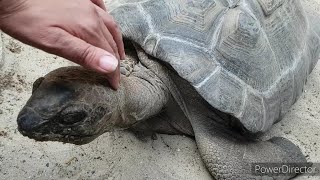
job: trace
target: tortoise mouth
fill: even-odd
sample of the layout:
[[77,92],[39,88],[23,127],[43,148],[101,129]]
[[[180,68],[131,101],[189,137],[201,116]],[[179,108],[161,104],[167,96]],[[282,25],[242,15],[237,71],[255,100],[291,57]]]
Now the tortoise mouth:
[[47,141],[55,141],[72,144],[81,145],[89,143],[95,139],[99,136],[99,134],[87,135],[79,135],[61,134],[46,134],[35,132],[30,133],[22,130],[18,129],[20,133],[24,136],[34,140],[42,142]]
[[19,114],[17,120],[18,130],[22,135],[34,140],[39,141],[58,141],[66,143],[79,144],[85,144],[90,142],[100,135],[95,132],[88,131],[84,131],[80,128],[76,127],[83,127],[78,124],[80,123],[68,124],[63,124],[58,120],[46,119],[44,118],[31,108],[25,107]]

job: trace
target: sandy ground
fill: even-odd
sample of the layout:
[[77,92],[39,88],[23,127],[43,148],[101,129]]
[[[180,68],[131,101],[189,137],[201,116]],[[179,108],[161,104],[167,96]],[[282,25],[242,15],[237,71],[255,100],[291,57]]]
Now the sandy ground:
[[[188,137],[180,136],[157,135],[157,139],[153,140],[149,137],[138,136],[129,132],[122,132],[106,133],[88,145],[78,146],[53,142],[45,142],[41,143],[24,137],[17,132],[16,118],[19,111],[30,96],[32,83],[39,77],[54,69],[71,64],[65,60],[24,45],[2,34],[3,43],[0,42],[0,179],[16,180],[25,179],[141,179],[199,179],[203,180],[212,179],[201,160],[194,141]],[[267,139],[274,136],[281,136],[290,139],[302,149],[309,161],[314,162],[320,162],[320,62],[309,78],[303,94],[282,121],[274,126],[263,138]],[[310,177],[303,176],[295,178],[299,180],[310,179],[320,179],[320,177]],[[3,46],[3,56],[1,52]]]

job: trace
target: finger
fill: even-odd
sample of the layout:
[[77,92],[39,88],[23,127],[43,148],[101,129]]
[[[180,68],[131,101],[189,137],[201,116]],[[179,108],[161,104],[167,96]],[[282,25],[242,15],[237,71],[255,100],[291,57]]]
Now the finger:
[[[76,36],[83,40],[92,45],[98,47],[107,51],[115,56],[119,59],[118,51],[116,47],[116,44],[107,28],[105,26],[103,21],[101,17],[97,14],[95,21],[95,25],[90,28],[91,27],[86,26],[82,27],[82,36]],[[95,4],[94,7],[96,11],[98,14],[97,10],[103,11],[97,6]]]
[[117,46],[112,36],[108,30],[104,27],[106,29],[102,29],[103,36],[105,37],[105,40],[109,47],[110,48],[111,48],[113,53],[114,53],[113,55],[117,57],[117,59],[121,60],[120,59],[120,57]]
[[[104,47],[102,45],[101,47],[109,52],[110,52],[117,58],[118,62],[119,63],[120,57],[118,51],[117,46],[112,36],[108,30],[105,26],[101,20],[101,32],[105,38],[105,39],[102,40]],[[114,73],[108,74],[107,78],[110,84],[112,84],[112,86],[114,89],[118,89],[119,84],[120,80],[120,69],[118,64],[118,66],[117,69],[113,72]]]
[[105,50],[92,45],[76,37],[61,29],[57,28],[50,33],[51,39],[54,39],[54,42],[49,42],[51,45],[49,49],[46,50],[49,52],[58,55],[74,62],[82,66],[104,74],[107,74],[108,80],[111,86],[115,89],[117,89],[119,85],[119,80],[118,76],[120,76],[119,67],[119,61],[112,54]]
[[[118,62],[119,63],[120,58],[117,47],[116,43],[114,41],[112,36],[108,30],[104,25],[102,21],[102,26],[101,30],[105,38],[104,41],[104,46],[108,47],[105,49],[110,52],[117,58]],[[120,80],[120,70],[119,65],[116,70],[113,73],[109,74],[108,74],[107,78],[110,84],[112,84],[115,89],[118,89],[119,84]],[[109,50],[112,49],[112,51]]]
[[91,0],[92,4],[93,3],[105,11],[106,11],[106,7],[103,1],[104,0]]
[[114,89],[118,89],[119,88],[120,76],[120,67],[118,64],[116,71],[112,73],[107,76],[108,81]]
[[89,41],[92,41],[92,43],[96,43],[97,45],[97,47],[99,47],[109,52],[113,55],[119,60],[120,60],[120,57],[118,51],[117,46],[112,36],[108,30],[107,29],[101,21],[101,27],[97,33],[98,35],[100,35],[95,38],[90,39]]
[[[120,57],[118,51],[117,46],[112,36],[108,30],[105,26],[102,20],[101,19],[100,25],[101,23],[100,33],[97,34],[103,34],[98,36],[99,38],[100,36],[100,41],[98,40],[94,42],[103,42],[98,45],[98,46],[111,53],[118,59],[118,63],[119,63]],[[114,89],[117,89],[119,85],[120,79],[120,70],[119,65],[118,67],[114,72],[107,75],[107,79]],[[106,38],[101,38],[103,36]]]
[[118,50],[118,48],[113,36],[112,35],[108,30],[104,24],[103,20],[101,18],[100,26],[101,26],[100,30],[102,35],[106,38],[104,40],[100,40],[100,41],[104,41],[103,45],[109,46],[107,47],[109,48],[104,50],[110,51],[110,47],[111,48],[115,56],[120,60],[120,56]]
[[123,40],[121,32],[118,26],[115,21],[114,21],[112,16],[107,13],[102,11],[98,9],[98,12],[103,21],[105,25],[108,29],[114,40],[117,46],[118,51],[120,56],[120,59],[125,59],[125,54]]

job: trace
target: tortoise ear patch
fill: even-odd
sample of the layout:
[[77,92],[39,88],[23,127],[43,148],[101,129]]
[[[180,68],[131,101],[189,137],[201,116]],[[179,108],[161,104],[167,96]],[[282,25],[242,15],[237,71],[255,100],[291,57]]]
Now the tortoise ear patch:
[[37,79],[33,84],[32,91],[32,95],[34,92],[40,85],[45,78],[43,77],[41,77]]

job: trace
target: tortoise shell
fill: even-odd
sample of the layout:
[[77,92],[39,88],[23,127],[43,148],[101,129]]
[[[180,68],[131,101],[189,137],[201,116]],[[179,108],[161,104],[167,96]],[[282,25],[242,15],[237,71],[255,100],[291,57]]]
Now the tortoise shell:
[[245,0],[241,1],[237,0],[115,0],[111,6],[111,13],[119,25],[124,36],[141,46],[146,53],[169,65],[183,78],[188,81],[205,100],[215,108],[223,112],[230,114],[238,119],[248,131],[254,133],[266,131],[286,113],[301,93],[308,75],[312,70],[318,60],[320,51],[319,44],[319,37],[313,30],[308,20],[300,1],[292,0]]

